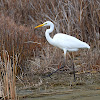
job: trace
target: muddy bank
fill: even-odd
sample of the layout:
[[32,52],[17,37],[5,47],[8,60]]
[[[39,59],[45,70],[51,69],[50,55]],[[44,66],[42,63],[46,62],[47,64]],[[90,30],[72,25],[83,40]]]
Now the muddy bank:
[[76,82],[73,82],[73,75],[69,75],[65,73],[57,73],[53,75],[52,78],[46,77],[48,78],[43,78],[42,81],[42,85],[39,86],[35,88],[34,86],[33,86],[29,88],[17,90],[17,94],[19,98],[19,100],[99,100],[100,98],[100,73],[86,73],[78,74],[76,75],[77,79]]

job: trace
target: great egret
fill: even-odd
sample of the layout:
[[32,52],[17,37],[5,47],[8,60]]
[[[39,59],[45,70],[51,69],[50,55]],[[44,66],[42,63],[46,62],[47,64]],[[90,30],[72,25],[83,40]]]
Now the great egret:
[[[58,33],[55,35],[54,36],[52,39],[49,34],[54,30],[54,25],[51,21],[47,21],[42,24],[35,27],[36,28],[44,26],[50,26],[50,29],[47,29],[45,33],[45,36],[47,40],[50,44],[59,48],[63,50],[64,52],[64,63],[66,58],[66,52],[68,51],[72,51],[70,52],[75,51],[76,51],[80,48],[86,48],[90,49],[90,46],[86,43],[82,41],[81,41],[78,39],[72,36],[66,34],[60,33]],[[73,68],[74,72],[73,70],[74,75],[74,79],[75,78],[75,74],[74,65]]]

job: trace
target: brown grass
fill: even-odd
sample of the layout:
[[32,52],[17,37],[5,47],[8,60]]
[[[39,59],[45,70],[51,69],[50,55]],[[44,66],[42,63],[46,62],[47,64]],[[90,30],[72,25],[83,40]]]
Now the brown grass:
[[[2,59],[3,57],[3,52],[2,54],[3,46],[9,55],[9,59],[13,59],[13,47],[14,49],[14,53],[17,54],[18,60],[18,72],[16,73],[21,73],[21,75],[27,75],[27,77],[28,77],[32,76],[31,78],[27,78],[28,81],[29,80],[33,80],[33,75],[33,74],[40,73],[44,73],[55,70],[63,61],[63,56],[62,51],[52,46],[47,43],[44,37],[45,28],[34,29],[35,26],[42,23],[47,20],[51,20],[55,25],[55,30],[51,35],[52,37],[55,33],[60,32],[74,36],[83,41],[87,42],[91,47],[90,51],[85,50],[79,51],[75,53],[74,54],[75,61],[76,65],[76,69],[80,72],[87,71],[100,71],[100,4],[99,0],[18,0],[1,0],[0,3],[0,48]],[[70,58],[68,58],[68,66],[71,67]]]
[[13,60],[12,62],[8,54],[8,53],[4,48],[2,52],[3,53],[3,57],[1,61],[1,68],[2,72],[1,77],[2,75],[2,80],[3,84],[2,82],[3,88],[3,98],[1,99],[7,100],[11,99],[12,100],[17,100],[16,91],[16,76],[17,62],[17,55],[14,56],[14,50],[13,53]]

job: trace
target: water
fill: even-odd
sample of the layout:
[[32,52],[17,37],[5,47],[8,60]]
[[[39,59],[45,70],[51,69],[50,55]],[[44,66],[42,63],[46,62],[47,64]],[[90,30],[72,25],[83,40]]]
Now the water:
[[80,86],[76,86],[71,89],[68,89],[68,87],[62,87],[58,86],[58,87],[51,90],[52,89],[44,90],[35,91],[31,90],[23,90],[19,92],[20,96],[22,96],[22,97],[18,99],[20,100],[100,100],[100,86],[96,84],[94,84],[90,86],[84,85]]
[[[90,77],[89,74],[87,78],[87,76],[84,77],[82,75],[83,78],[81,82],[78,82],[78,84],[76,83],[72,84],[72,86],[67,83],[68,81],[67,79],[67,82],[65,82],[66,80],[65,81],[63,76],[63,78],[60,78],[60,80],[48,80],[50,84],[47,85],[50,87],[46,88],[48,87],[45,88],[45,85],[39,87],[39,88],[36,89],[32,88],[34,89],[30,89],[22,90],[18,91],[19,100],[100,100],[100,82],[99,77],[100,79],[100,74],[96,75],[96,74]],[[85,77],[86,77],[86,81],[85,78]],[[67,78],[68,80],[68,76]],[[47,81],[46,79],[45,81]]]
[[100,100],[100,90],[92,90],[84,91],[86,90],[80,91],[82,90],[78,90],[74,91],[70,93],[58,94],[54,94],[46,96],[46,95],[39,97],[32,97],[22,98],[24,99],[21,98],[20,100]]

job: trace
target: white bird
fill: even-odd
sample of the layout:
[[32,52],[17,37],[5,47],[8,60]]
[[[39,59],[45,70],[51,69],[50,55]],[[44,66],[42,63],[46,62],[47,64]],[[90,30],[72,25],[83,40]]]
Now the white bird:
[[75,51],[76,51],[81,48],[86,48],[90,49],[90,46],[86,43],[82,41],[81,41],[78,39],[72,36],[66,34],[60,33],[55,34],[53,38],[50,37],[50,33],[54,30],[54,25],[51,21],[47,21],[42,24],[35,27],[36,28],[44,26],[50,26],[50,29],[47,29],[45,33],[45,36],[47,40],[50,44],[59,48],[63,50],[64,52],[64,62],[66,58],[66,52],[68,51],[72,51],[70,52]]

